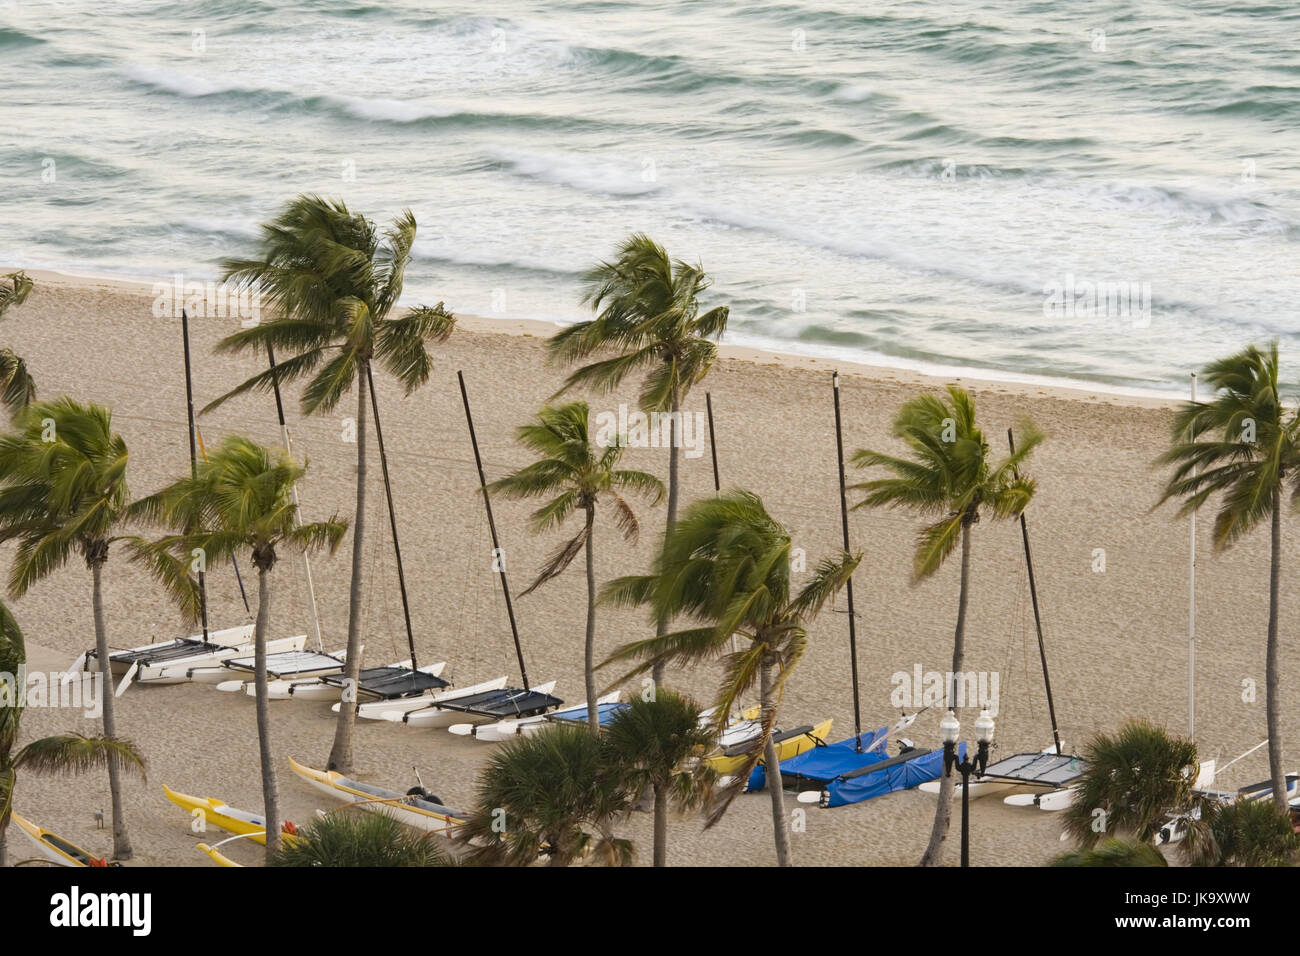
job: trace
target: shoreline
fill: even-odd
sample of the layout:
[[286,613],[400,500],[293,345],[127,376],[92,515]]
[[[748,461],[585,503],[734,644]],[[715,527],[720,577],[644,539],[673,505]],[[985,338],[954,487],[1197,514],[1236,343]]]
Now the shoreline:
[[[956,383],[977,390],[1089,403],[1153,409],[1176,409],[1185,399],[1150,390],[1091,384],[1069,380],[1054,381],[1032,376],[1001,378],[994,371],[975,369],[968,371],[955,368],[925,371],[816,354],[781,350],[760,346],[735,344],[719,342],[719,357],[759,364],[818,371],[840,371],[843,375],[908,386],[939,388]],[[72,289],[109,289],[148,294],[156,282],[168,281],[163,276],[154,279],[45,269],[24,269],[37,283]],[[541,319],[456,313],[457,327],[470,332],[548,338],[563,324]],[[15,268],[2,266],[0,272]]]

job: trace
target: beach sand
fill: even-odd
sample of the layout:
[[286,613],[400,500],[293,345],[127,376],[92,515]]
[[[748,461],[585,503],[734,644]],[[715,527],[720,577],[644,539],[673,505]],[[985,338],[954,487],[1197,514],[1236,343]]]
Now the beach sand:
[[[1028,514],[1056,708],[1068,748],[1131,717],[1149,718],[1180,734],[1187,729],[1188,522],[1155,505],[1164,477],[1152,462],[1167,444],[1170,403],[1101,393],[961,379],[976,397],[980,421],[997,450],[1008,426],[1028,416],[1048,435],[1029,468],[1039,488]],[[528,460],[511,435],[558,387],[561,374],[544,359],[545,323],[464,317],[451,341],[438,348],[430,382],[410,397],[380,373],[379,394],[420,661],[448,660],[447,676],[463,684],[517,671],[455,378],[464,370],[489,480]],[[180,322],[153,317],[148,284],[39,274],[34,294],[0,327],[3,343],[26,357],[44,398],[64,393],[110,405],[131,452],[131,487],[140,496],[188,469]],[[712,392],[722,484],[756,491],[807,554],[809,568],[841,543],[829,361],[726,347],[715,369],[685,404],[700,413]],[[118,702],[118,726],[149,758],[149,781],[127,783],[128,821],[138,864],[207,865],[184,813],[163,799],[161,784],[251,809],[261,806],[253,701],[198,685],[130,688]],[[855,580],[863,722],[870,729],[893,720],[891,674],[947,670],[957,603],[958,559],[922,585],[908,583],[917,520],[902,513],[857,511],[851,514],[852,545],[865,553]],[[1200,522],[1197,619],[1197,738],[1203,758],[1229,759],[1263,739],[1268,552],[1265,528],[1221,556],[1211,554],[1208,516]],[[1044,748],[1050,733],[1018,524],[985,520],[975,527],[966,669],[999,674],[996,756]],[[792,837],[795,862],[806,865],[911,865],[919,859],[929,832],[934,798],[912,790],[833,811],[806,807]],[[356,739],[356,776],[405,790],[417,766],[427,786],[453,805],[468,805],[491,745],[437,731],[360,721]],[[581,701],[585,581],[578,566],[515,604],[531,680],[558,680],[560,697]],[[846,619],[843,597],[818,620],[780,709],[784,726],[835,717],[834,740],[853,728]],[[11,603],[28,637],[32,668],[61,668],[93,643],[89,573],[78,562]],[[301,491],[306,518],[352,514],[355,446],[343,440],[355,393],[332,415],[302,419],[292,390],[286,403],[298,454],[311,460]],[[772,865],[774,859],[768,798],[744,794],[712,830],[691,818],[671,824],[667,859],[674,865]],[[408,656],[376,453],[368,493],[366,643],[371,665]],[[945,380],[840,363],[846,451],[896,448],[889,424],[902,401]],[[110,808],[104,775],[52,779],[23,774],[15,800],[18,811],[94,852],[109,853],[112,835],[95,829],[93,810]],[[1058,816],[1006,807],[994,798],[972,806],[971,854],[974,865],[1042,864],[1061,851]],[[109,643],[122,648],[189,633],[159,591],[118,547],[105,572]],[[325,704],[272,702],[282,813],[301,823],[326,804],[289,772],[286,757],[323,767],[335,720]],[[200,407],[260,368],[256,359],[213,355],[211,348],[237,321],[198,318],[192,324],[196,402]],[[513,591],[522,591],[560,537],[526,532],[527,505],[496,504]],[[640,508],[643,533],[634,547],[601,522],[595,546],[600,579],[644,570],[664,522],[663,506]],[[208,447],[233,430],[274,445],[280,437],[272,398],[254,394],[229,403],[199,421]],[[313,564],[327,650],[345,645],[350,544]],[[310,631],[301,562],[285,553],[274,574],[273,636]],[[1300,589],[1286,585],[1300,559],[1294,534],[1284,538],[1282,687],[1297,676],[1292,643]],[[213,629],[248,620],[230,568],[209,574]],[[93,732],[96,724],[66,709],[31,709],[24,715],[23,739],[66,730]],[[600,611],[598,655],[650,630],[643,613]],[[701,456],[682,458],[683,504],[713,491],[707,444]],[[718,675],[708,669],[670,674],[670,684],[708,702]],[[1219,781],[1234,787],[1268,775],[1262,749]],[[666,449],[632,449],[624,461],[667,477]],[[639,813],[624,827],[646,864],[650,857],[650,820]],[[931,709],[907,733],[919,746],[937,745],[939,713]],[[594,412],[636,399],[631,384],[616,395],[590,397]],[[1300,716],[1286,708],[1282,728],[1292,752],[1300,738]],[[234,844],[231,856],[256,863],[261,848]],[[957,813],[946,862],[957,863]],[[24,857],[26,841],[13,833],[11,855]],[[1247,680],[1259,687],[1254,702],[1243,700]]]

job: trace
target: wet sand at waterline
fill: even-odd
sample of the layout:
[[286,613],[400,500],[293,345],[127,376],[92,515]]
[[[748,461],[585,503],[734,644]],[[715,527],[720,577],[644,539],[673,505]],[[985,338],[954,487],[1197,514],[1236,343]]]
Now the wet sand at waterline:
[[[1187,730],[1187,522],[1154,505],[1164,478],[1151,464],[1167,442],[1170,403],[1084,391],[966,380],[991,443],[1001,447],[1007,427],[1027,415],[1049,436],[1031,461],[1039,492],[1028,514],[1057,710],[1067,746],[1137,716]],[[546,324],[467,318],[437,354],[431,381],[409,398],[380,374],[379,393],[419,660],[449,662],[445,675],[462,685],[517,671],[454,373],[464,370],[489,480],[528,461],[512,432],[556,390],[561,374],[544,359]],[[148,285],[38,274],[36,291],[3,325],[3,341],[26,358],[45,398],[64,393],[110,405],[131,452],[131,491],[144,495],[188,469],[180,322],[153,317]],[[713,396],[722,484],[757,491],[813,565],[840,543],[830,362],[727,348],[686,408],[703,413],[705,387]],[[253,701],[200,685],[131,688],[117,702],[118,726],[149,758],[149,781],[126,783],[130,831],[139,864],[206,865],[184,812],[164,800],[161,784],[255,810],[261,801]],[[956,610],[958,559],[919,587],[908,583],[916,520],[901,513],[857,511],[850,516],[853,546],[866,554],[855,580],[864,727],[891,722],[891,674],[947,670]],[[1227,760],[1265,737],[1263,686],[1268,558],[1266,528],[1222,556],[1210,554],[1208,516],[1202,521],[1198,575],[1197,735],[1203,756]],[[986,521],[975,528],[966,667],[999,676],[996,756],[1043,748],[1050,736],[1018,524]],[[835,811],[810,808],[792,843],[797,864],[911,865],[927,841],[934,797],[906,791]],[[491,746],[436,730],[358,722],[355,776],[404,791],[418,767],[427,787],[452,805],[467,806]],[[530,680],[554,680],[566,701],[581,701],[585,582],[579,565],[515,604]],[[789,684],[780,715],[786,727],[834,716],[837,741],[853,728],[846,617],[842,598],[813,625],[808,653]],[[32,669],[60,669],[93,642],[89,573],[76,562],[12,604],[28,638]],[[307,519],[353,511],[355,446],[343,440],[355,393],[331,416],[301,419],[293,391],[286,402],[298,455],[311,459],[301,493]],[[710,831],[694,818],[671,824],[668,862],[680,865],[767,865],[774,862],[768,797],[750,794]],[[367,497],[365,637],[369,665],[407,657],[377,452]],[[111,851],[111,834],[94,828],[93,811],[110,809],[105,775],[44,779],[25,773],[15,798],[18,811],[97,854]],[[840,363],[846,449],[895,449],[889,423],[903,400],[945,380]],[[327,802],[291,775],[286,757],[323,767],[335,720],[324,703],[272,702],[282,813],[301,824]],[[123,648],[189,633],[159,590],[117,549],[104,574],[110,644]],[[1058,816],[1006,807],[995,799],[972,806],[972,862],[1041,865],[1061,850]],[[211,346],[237,326],[232,319],[195,319],[192,326],[196,404],[200,407],[260,368],[257,358],[212,355]],[[526,532],[527,505],[500,501],[495,512],[516,594],[560,539]],[[644,533],[633,547],[603,522],[595,540],[599,579],[644,570],[664,522],[664,508],[639,507]],[[313,563],[327,651],[345,645],[350,543]],[[207,446],[234,430],[274,445],[280,437],[272,398],[253,394],[229,403],[199,421]],[[286,553],[274,573],[273,636],[310,632],[302,564]],[[1286,585],[1300,570],[1300,548],[1288,526],[1284,543],[1282,687],[1296,679],[1293,642],[1300,590]],[[212,627],[227,627],[247,619],[229,567],[209,573]],[[598,655],[649,630],[640,612],[599,612]],[[73,711],[32,709],[24,715],[23,739],[96,725]],[[701,457],[682,458],[683,504],[713,491],[707,444]],[[1234,766],[1220,784],[1235,787],[1267,776],[1263,750]],[[669,683],[708,701],[717,674],[672,672]],[[667,451],[630,449],[626,465],[667,475]],[[908,731],[919,746],[935,746],[939,713],[932,709]],[[623,829],[649,862],[649,815],[638,814]],[[1300,748],[1300,717],[1289,707],[1282,719],[1288,751]],[[632,384],[616,395],[591,397],[594,412],[636,400]],[[256,863],[261,848],[235,844],[231,856]],[[1257,702],[1242,702],[1245,680],[1258,682]],[[13,856],[26,856],[26,841],[14,833]],[[1095,572],[1095,549],[1105,549],[1105,571]],[[946,862],[957,862],[955,827]]]

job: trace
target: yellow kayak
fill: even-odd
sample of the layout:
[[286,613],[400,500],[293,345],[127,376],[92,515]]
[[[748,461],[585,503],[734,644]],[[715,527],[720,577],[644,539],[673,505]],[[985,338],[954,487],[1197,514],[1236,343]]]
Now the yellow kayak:
[[216,848],[205,843],[199,843],[196,848],[204,853],[220,866],[223,867],[242,868],[244,866],[236,862],[223,854]]
[[[163,788],[167,799],[204,821],[204,830],[208,824],[239,836],[244,836],[261,845],[265,845],[265,818],[250,812],[232,807],[212,798],[197,797],[175,791],[164,784]],[[296,829],[293,824],[285,821],[283,836],[284,840],[292,840]]]
[[[834,719],[828,719],[821,723],[810,727],[797,728],[779,735],[775,744],[778,760],[786,760],[814,747],[818,740],[827,740]],[[719,755],[709,758],[706,762],[720,775],[728,775],[739,769],[745,762],[744,754],[731,752],[744,746],[740,744],[733,748],[727,748]]]
[[314,788],[338,800],[356,803],[363,809],[388,813],[404,824],[421,830],[449,835],[454,827],[465,822],[467,814],[415,795],[403,794],[346,777],[336,771],[320,771],[298,763],[290,757],[289,761],[292,771]]
[[59,865],[69,867],[103,867],[120,865],[115,863],[110,864],[107,860],[93,856],[83,849],[24,818],[16,812],[11,812],[10,819],[23,831],[36,846],[47,860]]

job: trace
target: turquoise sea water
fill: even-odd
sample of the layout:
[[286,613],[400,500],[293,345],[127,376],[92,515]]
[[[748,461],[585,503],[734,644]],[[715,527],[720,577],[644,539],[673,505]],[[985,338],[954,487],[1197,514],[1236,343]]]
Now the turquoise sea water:
[[[1285,4],[979,2],[598,2],[458,4],[120,0],[116,3],[0,1],[0,264],[146,275],[215,276],[219,257],[247,251],[259,224],[298,191],[334,194],[381,220],[410,205],[421,226],[405,302],[445,300],[456,311],[565,320],[579,318],[579,274],[632,230],[645,230],[715,275],[714,296],[733,305],[729,340],[919,368],[964,368],[1129,387],[1183,389],[1189,369],[1251,341],[1274,336],[1300,362],[1300,8]],[[1150,307],[1124,316],[1044,307],[1049,287],[1130,286]]]

